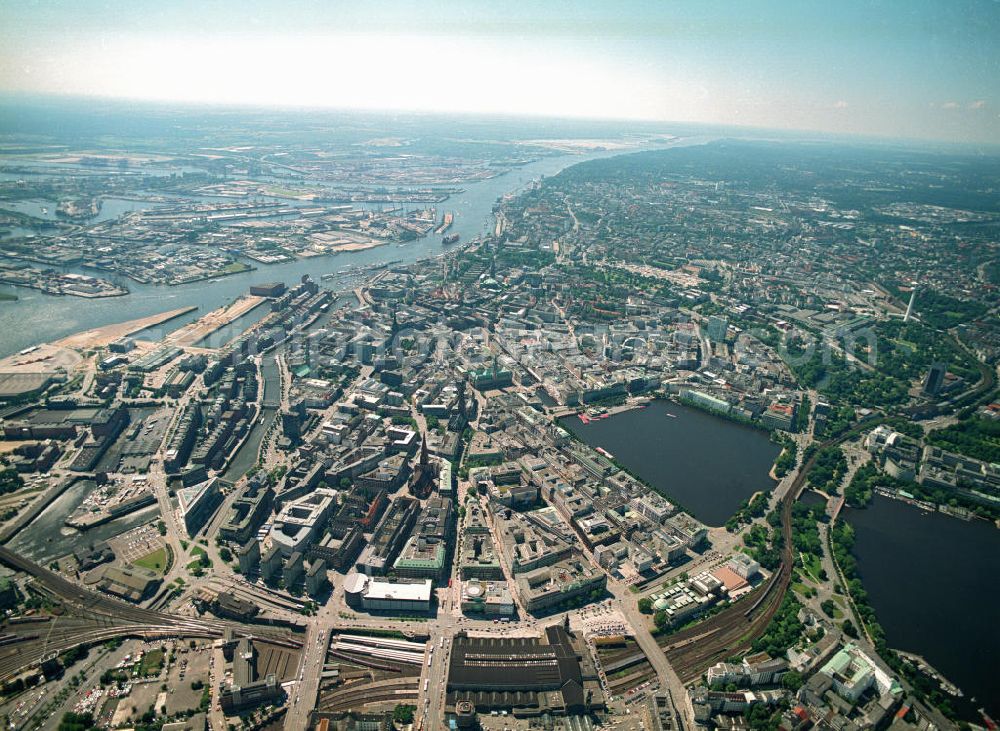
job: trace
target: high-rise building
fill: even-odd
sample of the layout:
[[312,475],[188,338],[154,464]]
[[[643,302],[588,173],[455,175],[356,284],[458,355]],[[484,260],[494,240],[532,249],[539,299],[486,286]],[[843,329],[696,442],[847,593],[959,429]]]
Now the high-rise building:
[[263,577],[267,580],[272,580],[276,578],[279,571],[281,570],[283,557],[281,550],[278,546],[272,545],[269,550],[265,553],[260,563],[260,570]]
[[244,575],[249,575],[255,572],[260,562],[261,555],[259,548],[259,544],[256,538],[251,538],[248,542],[237,549],[237,555],[241,572]]
[[725,340],[728,328],[728,320],[724,317],[714,315],[709,317],[706,331],[708,338],[714,342],[722,342]]
[[309,594],[315,596],[321,593],[327,581],[327,568],[326,563],[323,559],[313,560],[306,574],[306,587]]
[[911,295],[909,299],[908,305],[903,319],[904,323],[908,323],[912,317],[915,300],[916,290],[915,286],[911,291]]
[[293,443],[297,443],[301,437],[301,417],[296,411],[290,410],[283,410],[281,413],[281,420],[283,435]]
[[942,363],[938,362],[931,365],[923,384],[923,393],[932,396],[937,395],[941,390],[943,386],[946,372],[946,366]]

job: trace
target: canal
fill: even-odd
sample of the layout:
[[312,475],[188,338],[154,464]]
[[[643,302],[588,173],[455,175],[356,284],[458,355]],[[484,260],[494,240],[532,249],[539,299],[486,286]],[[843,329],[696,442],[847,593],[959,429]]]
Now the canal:
[[96,483],[88,480],[81,480],[72,485],[49,505],[27,526],[18,533],[8,547],[20,555],[44,565],[54,560],[109,539],[154,519],[158,514],[158,506],[154,504],[84,532],[69,527],[64,524],[65,519],[74,513],[84,500],[96,487]]
[[590,446],[603,448],[612,454],[617,461],[703,522],[712,526],[722,526],[742,502],[759,490],[771,490],[775,484],[768,474],[780,449],[765,432],[689,407],[659,399],[643,409],[635,409],[584,425],[576,415],[562,419],[561,424]]
[[[154,519],[158,514],[158,506],[154,504],[135,512],[83,532],[65,525],[64,521],[77,510],[84,500],[97,486],[92,480],[80,480],[71,486],[40,513],[36,518],[17,534],[10,545],[11,549],[28,558],[43,564],[109,539]],[[256,465],[262,441],[279,411],[275,405],[280,398],[280,377],[276,359],[276,352],[264,356],[261,369],[264,406],[261,415],[254,424],[246,440],[234,456],[222,477],[234,483]]]
[[966,702],[953,702],[963,716],[971,718],[975,708],[982,706],[995,718],[1000,717],[1000,673],[996,672],[1000,653],[1000,627],[997,622],[1000,593],[996,579],[1000,572],[1000,531],[985,521],[967,522],[937,513],[929,513],[899,501],[877,496],[870,506],[860,510],[847,510],[845,515],[855,532],[854,552],[862,582],[891,648],[920,655],[968,695]]
[[276,360],[276,353],[272,352],[264,357],[261,366],[262,409],[247,438],[231,460],[222,476],[226,480],[234,484],[257,464],[261,445],[264,438],[275,419],[278,411],[276,404],[280,403],[281,395],[280,373]]

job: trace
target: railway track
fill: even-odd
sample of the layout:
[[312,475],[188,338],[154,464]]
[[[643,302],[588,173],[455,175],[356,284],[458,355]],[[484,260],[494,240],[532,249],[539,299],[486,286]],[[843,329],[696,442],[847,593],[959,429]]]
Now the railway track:
[[228,628],[242,635],[248,635],[276,645],[297,649],[303,644],[287,631],[245,626],[220,620],[181,616],[135,606],[84,588],[4,547],[0,547],[0,563],[34,577],[36,588],[63,605],[68,614],[53,617],[46,625],[36,622],[9,622],[4,629],[15,636],[25,637],[23,641],[0,647],[0,682],[5,681],[26,667],[37,665],[47,658],[77,646],[98,644],[114,638],[129,636],[151,639],[182,637],[220,638]]
[[801,467],[781,502],[781,526],[783,541],[781,565],[748,608],[746,603],[750,598],[731,606],[701,623],[658,640],[668,661],[685,684],[697,679],[712,665],[749,649],[755,639],[763,635],[782,602],[790,583],[794,560],[791,527],[792,508],[804,489],[807,477],[812,468],[821,449],[843,443],[863,429],[873,428],[880,420],[876,419],[855,426],[840,436],[820,443],[817,450]]
[[49,638],[46,642],[30,642],[19,648],[17,653],[0,657],[0,678],[5,679],[25,667],[37,664],[48,657],[59,654],[75,647],[99,644],[124,635],[139,637],[149,640],[175,637],[181,634],[185,636],[197,636],[205,633],[179,632],[175,626],[149,627],[126,628],[119,627],[95,628],[87,631],[59,634]]
[[356,710],[366,705],[382,702],[400,702],[410,700],[416,700],[419,696],[419,686],[415,679],[411,684],[398,684],[379,687],[373,684],[369,684],[361,688],[347,688],[340,691],[331,693],[320,702],[320,710],[327,711]]

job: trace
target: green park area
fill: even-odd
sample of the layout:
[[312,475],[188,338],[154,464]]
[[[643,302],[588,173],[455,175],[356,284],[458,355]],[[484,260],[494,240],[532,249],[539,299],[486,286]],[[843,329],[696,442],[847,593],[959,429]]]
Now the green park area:
[[165,574],[169,566],[169,556],[167,548],[164,546],[134,561],[134,565],[148,569],[161,575]]

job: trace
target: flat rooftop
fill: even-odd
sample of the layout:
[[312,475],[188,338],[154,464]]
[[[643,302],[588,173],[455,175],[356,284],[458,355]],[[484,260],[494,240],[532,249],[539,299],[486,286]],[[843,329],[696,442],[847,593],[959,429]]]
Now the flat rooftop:
[[420,602],[425,601],[430,601],[432,592],[432,582],[429,578],[421,582],[403,583],[398,583],[375,579],[371,579],[368,583],[367,589],[364,595],[366,599],[377,600],[396,600]]

